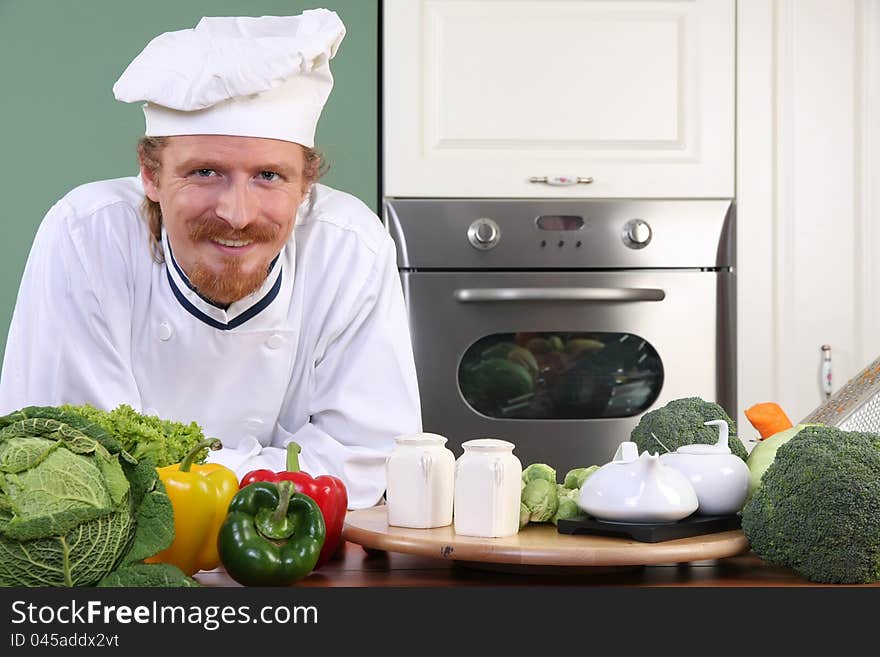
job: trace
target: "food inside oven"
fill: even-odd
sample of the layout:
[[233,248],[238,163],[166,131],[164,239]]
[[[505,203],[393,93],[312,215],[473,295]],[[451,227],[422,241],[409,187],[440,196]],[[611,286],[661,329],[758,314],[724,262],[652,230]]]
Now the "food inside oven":
[[483,337],[468,348],[462,358],[458,371],[459,387],[463,398],[474,410],[490,418],[505,419],[578,419],[627,417],[637,415],[650,407],[660,394],[663,382],[663,365],[657,352],[647,340],[629,333],[593,332],[497,333]]

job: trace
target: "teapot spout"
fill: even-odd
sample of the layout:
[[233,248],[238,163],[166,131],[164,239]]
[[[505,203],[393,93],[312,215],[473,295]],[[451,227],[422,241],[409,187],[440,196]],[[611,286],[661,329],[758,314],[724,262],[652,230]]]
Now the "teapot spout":
[[645,451],[641,455],[638,461],[642,470],[643,476],[646,482],[658,478],[662,478],[663,474],[667,469],[665,465],[661,462],[659,453],[652,453]]
[[728,423],[724,420],[718,419],[720,420],[712,420],[704,422],[704,425],[709,426],[719,426],[719,437],[715,446],[728,448],[729,442],[729,428]]

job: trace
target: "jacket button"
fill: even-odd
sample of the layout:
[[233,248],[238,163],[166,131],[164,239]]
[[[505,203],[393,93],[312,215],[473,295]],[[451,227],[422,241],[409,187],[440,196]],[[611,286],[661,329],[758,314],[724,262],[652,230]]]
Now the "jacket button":
[[278,334],[272,334],[268,339],[266,343],[269,349],[277,350],[282,347],[284,343],[284,339],[282,335]]
[[158,328],[158,338],[162,341],[167,341],[173,336],[173,331],[170,325],[166,322],[162,322]]

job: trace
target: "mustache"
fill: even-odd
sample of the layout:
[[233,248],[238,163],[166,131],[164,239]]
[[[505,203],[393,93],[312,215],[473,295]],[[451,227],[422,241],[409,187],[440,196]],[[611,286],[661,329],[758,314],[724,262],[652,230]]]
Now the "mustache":
[[223,220],[210,216],[206,216],[189,221],[187,225],[190,239],[194,241],[223,239],[222,240],[262,242],[275,241],[279,235],[280,227],[276,225],[264,223],[251,223],[241,229],[233,229]]

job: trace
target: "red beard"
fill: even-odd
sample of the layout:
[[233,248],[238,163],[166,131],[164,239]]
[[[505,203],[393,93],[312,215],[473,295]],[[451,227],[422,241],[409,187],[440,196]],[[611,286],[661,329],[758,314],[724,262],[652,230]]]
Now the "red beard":
[[[203,261],[196,261],[188,275],[191,283],[202,296],[219,305],[228,305],[257,291],[266,279],[271,259],[247,273],[241,271],[241,259],[235,256],[223,257],[220,270],[209,268]],[[204,217],[188,223],[189,237],[194,241],[213,240],[250,241],[256,243],[272,242],[277,239],[280,227],[270,224],[252,223],[239,230],[230,230],[226,222],[210,217]]]

